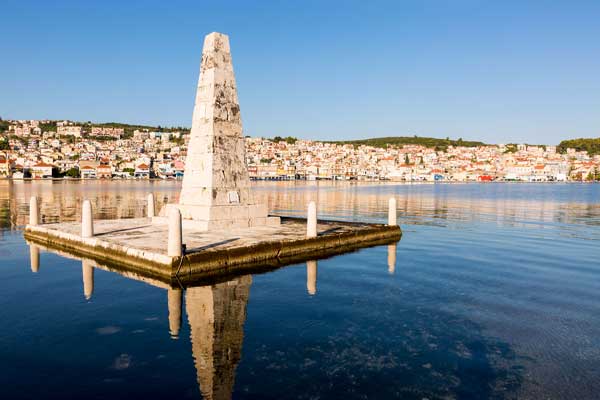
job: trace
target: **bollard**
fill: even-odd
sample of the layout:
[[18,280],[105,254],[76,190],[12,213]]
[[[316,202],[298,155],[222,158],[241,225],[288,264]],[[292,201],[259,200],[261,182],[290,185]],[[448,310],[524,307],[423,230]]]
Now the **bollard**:
[[317,263],[316,259],[311,261],[307,261],[306,265],[307,267],[307,290],[310,295],[315,295],[317,290]]
[[167,254],[168,256],[177,257],[182,256],[182,223],[180,210],[176,208],[172,208],[169,213],[168,238],[168,247]]
[[82,259],[82,270],[83,282],[84,296],[86,300],[90,300],[92,296],[94,288],[94,268],[91,261]]
[[315,202],[311,201],[308,206],[307,225],[307,237],[309,238],[316,237],[317,235],[317,211]]
[[155,204],[154,197],[153,193],[149,193],[147,199],[147,214],[148,218],[153,218],[155,215]]
[[92,206],[90,200],[84,200],[82,207],[82,227],[81,234],[82,238],[89,238],[94,236]]
[[179,332],[181,327],[182,307],[182,290],[178,289],[168,289],[168,309],[169,329],[170,335],[172,339],[178,339]]
[[33,226],[38,225],[39,221],[39,210],[37,201],[37,197],[33,196],[30,199],[29,221],[29,225]]
[[396,244],[392,244],[387,246],[388,255],[387,259],[388,267],[388,271],[390,274],[394,274],[396,263],[396,256],[397,246]]
[[392,197],[389,200],[388,221],[388,225],[391,226],[396,226],[397,224],[397,212],[396,199]]

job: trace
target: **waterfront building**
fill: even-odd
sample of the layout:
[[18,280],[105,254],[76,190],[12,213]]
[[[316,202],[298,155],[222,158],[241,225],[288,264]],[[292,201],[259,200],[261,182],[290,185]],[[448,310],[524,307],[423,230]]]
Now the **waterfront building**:
[[150,168],[147,164],[143,163],[141,163],[136,166],[134,173],[134,177],[138,179],[149,179],[150,177]]
[[11,175],[10,161],[6,153],[0,152],[0,178],[9,178]]
[[40,162],[32,166],[31,171],[31,177],[34,179],[43,179],[52,178],[52,171],[53,165],[42,162]]

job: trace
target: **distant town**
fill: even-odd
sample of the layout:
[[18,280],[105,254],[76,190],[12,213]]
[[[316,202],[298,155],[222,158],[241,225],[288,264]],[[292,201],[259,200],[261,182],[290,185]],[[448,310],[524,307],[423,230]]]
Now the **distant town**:
[[[600,181],[600,151],[593,151],[585,144],[600,145],[600,139],[579,139],[563,142],[559,145],[487,144],[459,140],[424,138],[384,138],[350,142],[323,142],[286,137],[264,138],[246,137],[246,163],[251,180],[376,180],[418,182],[514,181],[533,182]],[[153,127],[122,124],[40,120],[0,120],[0,178],[17,180],[22,179],[181,179],[184,173],[189,129]]]

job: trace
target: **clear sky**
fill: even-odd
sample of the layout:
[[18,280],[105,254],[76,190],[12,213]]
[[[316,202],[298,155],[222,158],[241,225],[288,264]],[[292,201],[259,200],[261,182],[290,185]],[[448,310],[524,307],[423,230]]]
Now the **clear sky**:
[[0,24],[0,116],[6,119],[64,119],[190,126],[203,37],[214,30],[230,36],[245,133],[254,136],[293,136],[316,139],[340,139],[412,135],[485,140],[490,143],[519,142],[555,144],[568,137],[600,137],[600,1],[467,0],[363,1],[164,1],[50,1],[2,0]]

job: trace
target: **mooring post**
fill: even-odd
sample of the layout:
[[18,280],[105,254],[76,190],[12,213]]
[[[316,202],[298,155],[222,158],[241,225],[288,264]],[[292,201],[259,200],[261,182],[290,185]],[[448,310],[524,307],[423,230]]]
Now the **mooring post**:
[[167,255],[174,257],[182,256],[182,221],[181,212],[176,208],[172,208],[169,213],[168,241],[168,248]]
[[89,238],[94,236],[92,205],[89,200],[84,200],[82,207],[82,229],[81,234],[82,238]]
[[148,218],[151,218],[155,216],[155,201],[153,193],[149,193],[147,199],[147,214]]
[[388,221],[388,225],[391,226],[396,226],[397,224],[397,212],[396,199],[393,197],[389,199]]
[[37,201],[37,197],[33,196],[30,199],[29,223],[29,225],[33,226],[38,225],[39,221],[39,210]]
[[317,211],[315,202],[311,201],[308,206],[307,225],[307,238],[317,237]]

